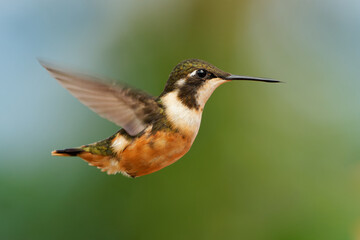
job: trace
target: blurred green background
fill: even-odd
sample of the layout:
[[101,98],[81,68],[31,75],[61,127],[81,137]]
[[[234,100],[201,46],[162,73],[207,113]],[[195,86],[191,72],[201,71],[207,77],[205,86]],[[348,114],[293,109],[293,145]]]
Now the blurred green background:
[[[209,0],[93,1],[18,0],[0,2],[0,65],[1,71],[0,106],[3,111],[0,117],[0,239],[167,239],[332,240],[360,239],[360,127],[359,90],[360,30],[360,2],[355,0],[323,0],[301,1],[292,0],[220,1]],[[178,162],[156,173],[136,179],[129,179],[120,175],[108,176],[80,159],[51,157],[50,150],[77,146],[106,138],[118,130],[117,126],[99,117],[80,103],[56,82],[36,61],[38,56],[75,69],[115,79],[157,95],[161,92],[171,70],[179,61],[189,58],[204,59],[225,70],[237,74],[274,78],[287,82],[283,84],[240,82],[226,84],[217,89],[206,106],[200,131],[191,150]]]

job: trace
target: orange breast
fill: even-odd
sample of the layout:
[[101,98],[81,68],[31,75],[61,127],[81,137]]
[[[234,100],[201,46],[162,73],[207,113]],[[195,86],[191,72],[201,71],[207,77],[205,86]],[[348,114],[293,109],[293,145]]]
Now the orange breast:
[[146,134],[129,144],[119,156],[120,161],[119,163],[121,171],[125,172],[134,177],[140,176],[152,173],[161,169],[173,163],[183,156],[190,148],[192,144],[192,139],[179,133],[164,131],[160,131],[153,135]]

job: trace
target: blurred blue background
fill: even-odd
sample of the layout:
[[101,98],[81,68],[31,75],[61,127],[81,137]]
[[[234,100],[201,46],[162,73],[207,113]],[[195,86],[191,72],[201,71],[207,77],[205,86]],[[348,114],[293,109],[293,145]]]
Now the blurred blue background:
[[[0,239],[236,239],[259,240],[360,239],[360,164],[359,92],[360,28],[360,2],[353,0],[323,0],[301,1],[291,0],[223,1],[205,0],[167,1],[163,0],[145,1],[63,1],[0,1],[0,64],[1,74],[0,105],[3,112],[0,117]],[[237,74],[276,78],[287,83],[279,85],[249,82],[230,83],[220,87],[210,99],[205,110],[199,134],[191,150],[178,162],[156,173],[136,179],[128,179],[120,175],[108,176],[80,159],[51,157],[50,150],[78,146],[106,138],[118,130],[117,126],[99,117],[80,103],[56,82],[37,62],[37,56],[78,70],[115,79],[157,95],[161,92],[171,70],[179,61],[189,58],[204,59],[225,70]]]

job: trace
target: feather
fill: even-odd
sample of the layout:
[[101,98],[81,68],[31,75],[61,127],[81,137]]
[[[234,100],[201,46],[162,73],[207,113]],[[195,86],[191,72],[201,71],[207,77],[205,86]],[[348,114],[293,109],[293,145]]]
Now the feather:
[[119,85],[113,85],[101,82],[101,79],[84,75],[76,74],[58,69],[47,63],[40,61],[40,64],[65,88],[82,103],[101,116],[124,128],[129,135],[134,136],[138,134],[146,128],[151,122],[151,120],[156,119],[155,115],[159,115],[161,110],[154,97],[140,91]]

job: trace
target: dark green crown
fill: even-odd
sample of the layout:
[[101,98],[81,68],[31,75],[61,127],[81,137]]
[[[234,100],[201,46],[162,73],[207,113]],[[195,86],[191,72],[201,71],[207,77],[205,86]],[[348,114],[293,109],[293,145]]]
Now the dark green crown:
[[169,92],[173,90],[176,82],[180,79],[184,78],[189,74],[195,70],[202,69],[204,69],[213,74],[217,77],[224,77],[229,75],[229,73],[227,73],[219,69],[213,65],[202,60],[198,59],[189,59],[181,62],[177,65],[174,68],[170,74],[170,75],[164,90],[164,93]]

